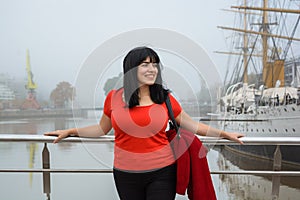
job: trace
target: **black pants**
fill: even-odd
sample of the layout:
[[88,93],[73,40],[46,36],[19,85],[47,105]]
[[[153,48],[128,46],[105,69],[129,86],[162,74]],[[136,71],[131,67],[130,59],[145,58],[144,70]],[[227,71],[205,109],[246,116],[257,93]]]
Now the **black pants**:
[[161,169],[149,172],[141,173],[133,173],[125,172],[114,169],[113,173],[116,186],[119,196],[121,200],[174,200],[176,193],[176,165],[174,164]]

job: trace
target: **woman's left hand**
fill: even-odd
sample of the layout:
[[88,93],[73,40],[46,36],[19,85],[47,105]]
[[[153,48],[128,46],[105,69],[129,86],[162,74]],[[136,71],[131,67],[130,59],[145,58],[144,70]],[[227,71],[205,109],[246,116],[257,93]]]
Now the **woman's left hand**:
[[244,144],[240,139],[240,138],[245,136],[245,134],[238,133],[232,132],[227,132],[223,131],[223,137],[230,140],[240,143],[240,144]]

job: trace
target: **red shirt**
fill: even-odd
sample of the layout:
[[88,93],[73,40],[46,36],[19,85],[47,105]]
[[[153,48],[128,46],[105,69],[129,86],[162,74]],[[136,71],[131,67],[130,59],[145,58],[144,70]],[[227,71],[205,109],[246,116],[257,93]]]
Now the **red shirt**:
[[[175,162],[175,160],[165,131],[168,124],[168,112],[165,104],[154,104],[146,106],[136,106],[129,109],[123,100],[123,89],[118,90],[112,90],[107,96],[104,105],[104,114],[111,118],[112,125],[114,129],[115,133],[114,168],[129,171],[147,171],[161,168],[169,165]],[[174,114],[175,117],[179,115],[181,111],[181,107],[174,97],[169,94]]]

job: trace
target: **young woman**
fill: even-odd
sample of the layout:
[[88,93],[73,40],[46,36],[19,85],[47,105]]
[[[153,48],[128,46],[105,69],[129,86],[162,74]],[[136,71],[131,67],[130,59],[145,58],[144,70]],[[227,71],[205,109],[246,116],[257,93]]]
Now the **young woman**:
[[231,133],[219,130],[193,120],[181,107],[175,98],[162,85],[162,81],[160,63],[160,59],[156,52],[150,48],[146,47],[139,47],[130,51],[125,57],[123,63],[124,82],[123,87],[117,90],[112,90],[107,96],[104,105],[104,111],[99,124],[87,127],[53,131],[45,134],[58,136],[54,141],[55,144],[62,139],[70,135],[89,137],[96,137],[106,135],[113,127],[115,135],[114,166],[113,174],[116,186],[120,199],[125,200],[158,200],[162,199],[167,200],[171,200],[175,199],[176,189],[176,167],[174,157],[165,131],[169,120],[167,108],[164,102],[168,94],[176,121],[180,126],[199,135],[221,137],[241,143],[243,142],[238,139],[244,135],[237,133]]

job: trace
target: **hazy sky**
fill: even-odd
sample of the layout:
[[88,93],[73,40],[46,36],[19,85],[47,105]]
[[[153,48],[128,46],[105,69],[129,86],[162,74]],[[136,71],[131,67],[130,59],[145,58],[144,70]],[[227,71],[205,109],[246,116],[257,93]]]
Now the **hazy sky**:
[[7,1],[1,0],[0,15],[0,23],[1,31],[0,44],[1,67],[0,73],[7,73],[14,77],[21,77],[26,76],[26,48],[30,50],[31,65],[35,81],[38,85],[41,93],[48,94],[55,88],[57,83],[63,81],[74,82],[81,65],[93,50],[109,39],[124,32],[144,28],[159,28],[175,31],[188,37],[203,47],[216,65],[222,76],[224,76],[226,65],[226,56],[212,53],[217,50],[226,50],[224,32],[216,27],[219,25],[230,26],[234,14],[220,10],[236,4],[236,0],[214,0],[208,1],[192,0],[153,0],[149,1],[139,0],[128,0],[124,1],[118,0],[28,0],[11,0]]

